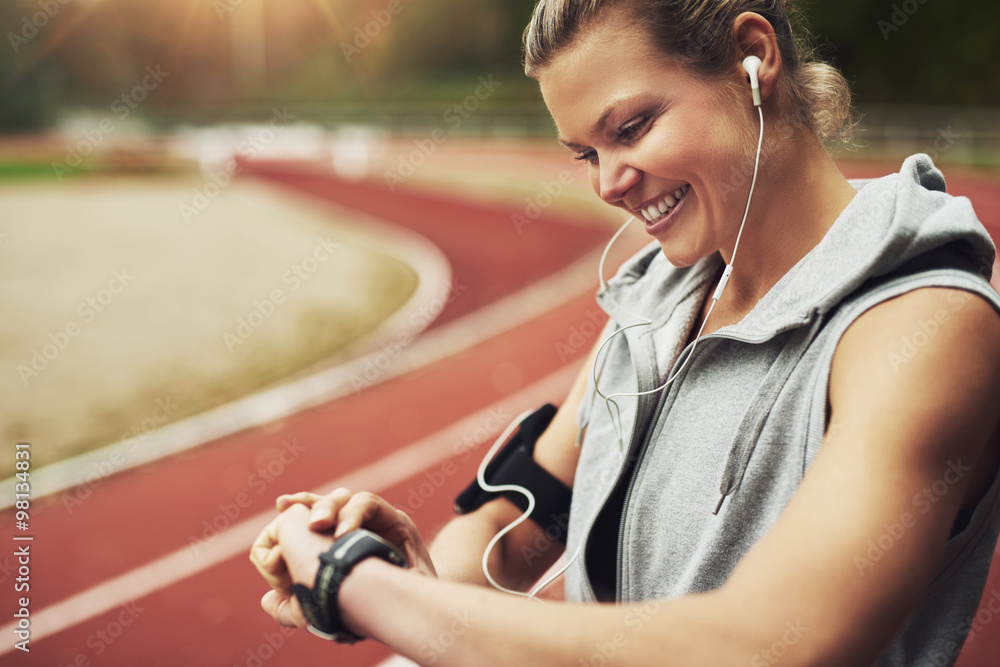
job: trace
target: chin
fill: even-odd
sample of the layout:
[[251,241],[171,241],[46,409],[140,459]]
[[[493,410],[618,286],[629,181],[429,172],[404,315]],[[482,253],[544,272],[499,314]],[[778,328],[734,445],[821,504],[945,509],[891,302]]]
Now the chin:
[[696,263],[706,255],[693,254],[689,252],[679,252],[675,244],[668,246],[665,242],[659,241],[664,256],[670,264],[676,268],[681,268],[688,267]]

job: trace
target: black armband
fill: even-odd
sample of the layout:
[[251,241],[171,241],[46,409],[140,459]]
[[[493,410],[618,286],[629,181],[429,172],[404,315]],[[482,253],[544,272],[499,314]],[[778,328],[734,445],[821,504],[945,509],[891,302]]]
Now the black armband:
[[[536,441],[546,429],[558,410],[553,404],[546,404],[523,420],[509,439],[496,454],[485,470],[485,481],[492,485],[503,485],[508,484],[520,486],[531,492],[535,500],[535,506],[529,518],[545,531],[549,539],[565,543],[571,496],[571,489],[534,461],[533,454]],[[523,494],[515,491],[493,492],[483,489],[476,478],[455,500],[455,511],[459,514],[470,513],[496,497],[504,496],[523,511],[528,509],[528,500]]]

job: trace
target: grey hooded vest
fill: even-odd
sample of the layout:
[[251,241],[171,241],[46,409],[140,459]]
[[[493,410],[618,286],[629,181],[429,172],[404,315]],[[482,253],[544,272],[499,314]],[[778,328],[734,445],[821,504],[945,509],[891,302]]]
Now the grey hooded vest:
[[[852,183],[859,192],[818,245],[802,258],[741,321],[702,338],[692,355],[687,336],[723,262],[717,253],[683,269],[670,266],[655,242],[628,261],[598,294],[598,302],[611,318],[604,334],[652,318],[652,325],[629,328],[609,342],[599,370],[601,393],[651,391],[691,358],[668,389],[644,397],[619,397],[611,409],[595,394],[592,376],[577,419],[584,437],[572,495],[567,552],[572,555],[593,533],[618,534],[617,555],[612,557],[616,601],[672,598],[721,587],[744,554],[770,529],[795,492],[821,444],[827,427],[827,383],[835,347],[848,326],[869,308],[911,290],[931,286],[954,288],[986,299],[1000,313],[1000,298],[989,284],[996,249],[966,199],[946,195],[944,178],[926,155],[908,158],[897,175]],[[1000,525],[1000,474],[962,529],[950,539],[932,582],[904,628],[878,662],[879,666],[952,665],[968,633],[985,583]],[[566,573],[567,599],[588,602],[597,600],[587,548]],[[929,340],[930,330],[900,341],[899,353],[885,361],[903,365]],[[968,301],[955,298],[954,310]]]

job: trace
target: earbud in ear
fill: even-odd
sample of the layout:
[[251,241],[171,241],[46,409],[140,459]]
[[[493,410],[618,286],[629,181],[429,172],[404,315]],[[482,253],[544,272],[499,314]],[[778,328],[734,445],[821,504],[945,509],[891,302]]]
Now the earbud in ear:
[[762,103],[760,92],[758,76],[758,70],[763,62],[756,56],[752,55],[745,58],[742,63],[743,68],[748,73],[750,79],[753,96],[754,105],[760,107]]

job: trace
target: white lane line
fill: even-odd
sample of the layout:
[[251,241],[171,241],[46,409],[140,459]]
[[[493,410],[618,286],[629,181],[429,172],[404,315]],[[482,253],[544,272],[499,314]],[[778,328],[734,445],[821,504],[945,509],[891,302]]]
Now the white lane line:
[[[145,433],[141,445],[132,437],[31,471],[32,497],[36,499],[53,494],[176,454],[240,431],[286,417],[305,408],[345,394],[344,378],[336,372],[339,366],[317,371],[322,362],[310,368],[303,369],[285,380],[283,385],[263,391]],[[267,182],[256,182],[255,187],[270,191],[271,196],[284,200],[289,209],[305,209],[310,219],[354,222],[353,228],[342,225],[336,228],[339,240],[395,259],[413,269],[420,278],[413,295],[372,332],[336,355],[340,360],[348,356],[359,357],[377,348],[382,341],[407,337],[412,340],[435,319],[453,288],[451,266],[443,252],[424,236],[408,228],[332,202],[321,204],[313,197],[291,195],[287,189]],[[0,511],[14,506],[16,477],[0,480]]]
[[[248,554],[251,543],[276,512],[267,511],[238,522],[209,540],[181,548],[159,559],[96,585],[69,598],[41,609],[31,615],[31,639],[37,641],[88,620],[128,602],[139,599],[242,553]],[[456,445],[466,436],[489,423],[495,423],[494,437],[518,414],[546,402],[562,402],[581,366],[578,362],[564,367],[504,400],[468,416],[375,462],[324,485],[316,493],[327,493],[338,487],[381,492],[424,470],[442,462],[457,453]],[[0,636],[12,636],[16,623],[0,627]],[[6,642],[0,650],[0,656],[13,651],[13,642]],[[261,594],[266,589],[262,581]]]
[[[190,449],[246,429],[280,420],[301,411],[351,394],[363,386],[369,387],[431,364],[470,348],[557,308],[576,296],[597,289],[596,269],[600,254],[599,249],[583,257],[564,269],[496,302],[419,336],[407,347],[403,344],[413,338],[412,332],[405,330],[378,341],[374,351],[354,360],[249,396],[147,433],[141,447],[137,449],[133,441],[127,440],[32,471],[32,495],[35,499],[69,490],[96,475],[101,478]],[[14,505],[16,477],[0,480],[0,512]],[[112,468],[111,473],[97,474],[101,468]],[[463,286],[454,285],[453,292]]]

